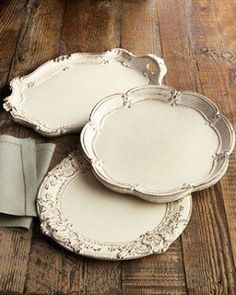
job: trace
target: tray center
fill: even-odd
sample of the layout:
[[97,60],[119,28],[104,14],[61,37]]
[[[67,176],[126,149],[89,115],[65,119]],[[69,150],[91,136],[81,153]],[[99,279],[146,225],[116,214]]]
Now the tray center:
[[75,230],[87,237],[100,241],[109,242],[124,242],[139,238],[139,236],[147,231],[153,230],[160,223],[164,216],[166,211],[166,204],[152,204],[137,198],[135,196],[119,194],[108,189],[99,183],[91,172],[90,171],[78,175],[68,186],[64,192],[62,199],[62,209],[64,214],[71,222]]
[[216,132],[209,126],[201,114],[197,111],[191,108],[179,105],[173,106],[159,100],[144,100],[128,108],[123,108],[113,112],[106,116],[104,120],[100,131],[94,143],[94,149],[97,156],[103,163],[103,170],[114,180],[119,183],[145,187],[157,191],[170,191],[189,183],[194,183],[209,175],[213,164],[213,155],[217,152],[219,141]]
[[140,71],[123,66],[120,62],[115,61],[111,61],[106,64],[101,63],[97,64],[83,64],[71,65],[65,70],[62,68],[48,76],[33,87],[24,89],[24,99],[22,105],[23,110],[29,117],[46,124],[48,128],[58,128],[64,126],[77,126],[82,127],[84,123],[88,120],[91,110],[100,99],[113,93],[126,91],[130,88],[141,85],[148,85],[149,79]]

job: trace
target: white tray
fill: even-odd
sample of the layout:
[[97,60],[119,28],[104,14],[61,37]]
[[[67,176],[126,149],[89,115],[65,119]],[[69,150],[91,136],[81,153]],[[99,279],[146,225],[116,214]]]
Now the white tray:
[[233,128],[227,119],[221,114],[216,106],[207,98],[199,94],[187,91],[178,93],[175,89],[165,86],[146,86],[131,90],[124,94],[117,94],[104,99],[93,110],[89,121],[81,132],[81,143],[86,156],[91,161],[94,173],[101,182],[115,191],[133,194],[152,202],[166,202],[173,201],[194,191],[206,188],[217,182],[223,175],[227,169],[229,156],[233,149],[235,140]]
[[27,76],[13,79],[10,84],[13,93],[5,100],[4,108],[11,113],[15,121],[31,127],[40,133],[46,136],[54,136],[77,131],[81,128],[88,119],[91,110],[98,101],[108,95],[119,92],[123,92],[133,87],[150,84],[161,84],[166,71],[166,67],[163,60],[155,55],[149,54],[142,56],[136,56],[123,49],[114,49],[100,54],[78,53],[66,56],[61,56],[44,64]]
[[126,196],[109,190],[97,181],[90,169],[87,160],[75,153],[65,159],[51,171],[45,179],[40,188],[37,200],[37,207],[43,233],[51,237],[61,245],[66,248],[78,254],[101,259],[109,259],[116,260],[137,258],[156,253],[162,253],[166,251],[170,245],[182,232],[186,226],[190,217],[192,205],[192,199],[190,195],[178,201],[166,204],[152,204],[130,195]]

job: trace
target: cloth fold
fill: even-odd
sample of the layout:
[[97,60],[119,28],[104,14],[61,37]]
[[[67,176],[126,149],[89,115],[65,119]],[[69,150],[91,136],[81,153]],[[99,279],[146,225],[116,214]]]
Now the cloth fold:
[[32,221],[32,217],[37,216],[36,207],[36,199],[38,188],[47,172],[55,147],[55,145],[51,143],[41,144],[35,144],[35,141],[29,138],[17,138],[6,135],[1,135],[0,138],[0,227],[18,227],[29,228]]

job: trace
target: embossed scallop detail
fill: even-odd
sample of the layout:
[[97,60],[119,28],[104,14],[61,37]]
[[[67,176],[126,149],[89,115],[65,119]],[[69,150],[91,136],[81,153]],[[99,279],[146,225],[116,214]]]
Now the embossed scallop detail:
[[90,115],[90,119],[83,129],[81,135],[81,143],[85,154],[92,164],[94,173],[99,180],[109,188],[119,192],[133,194],[150,202],[167,202],[176,200],[189,193],[209,187],[218,181],[226,171],[230,154],[234,148],[235,138],[234,132],[230,123],[219,111],[216,105],[207,98],[199,94],[188,91],[181,92],[166,86],[147,86],[132,89],[126,93],[113,95],[99,102]]
[[50,171],[44,180],[39,190],[37,201],[37,209],[40,220],[43,233],[50,237],[65,248],[78,254],[99,259],[112,260],[119,260],[134,259],[153,254],[163,253],[168,249],[171,244],[183,231],[188,223],[191,214],[192,206],[192,200],[191,195],[185,197],[178,201],[166,204],[150,204],[144,201],[131,196],[123,196],[108,189],[98,182],[91,171],[91,165],[77,152],[70,155]]
[[126,50],[117,48],[100,54],[78,53],[59,57],[53,60],[46,62],[30,74],[26,76],[14,79],[9,83],[13,93],[5,99],[4,108],[11,113],[14,120],[25,125],[33,128],[38,132],[46,136],[57,136],[66,133],[78,132],[88,119],[91,110],[98,101],[102,98],[113,93],[124,92],[133,87],[150,84],[162,84],[162,82],[167,70],[163,60],[153,54],[149,54],[142,56],[136,56]]

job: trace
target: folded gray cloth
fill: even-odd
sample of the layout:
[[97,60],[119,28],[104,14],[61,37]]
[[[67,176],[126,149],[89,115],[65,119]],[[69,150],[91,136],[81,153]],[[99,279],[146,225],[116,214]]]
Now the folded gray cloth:
[[51,159],[55,149],[55,145],[51,143],[46,143],[44,144],[37,144],[36,147],[36,165],[37,183],[37,188],[38,188],[42,181],[48,170],[49,164],[50,166]]
[[16,216],[0,213],[0,227],[10,228],[8,227],[15,228],[20,228],[29,229],[31,226],[33,218],[31,217],[22,217]]
[[50,143],[42,144],[35,144],[35,141],[29,138],[22,139],[13,137],[12,136],[2,135],[0,138],[0,227],[18,227],[29,228],[32,221],[32,217],[37,216],[35,203],[38,188],[47,172],[55,147],[55,145]]

